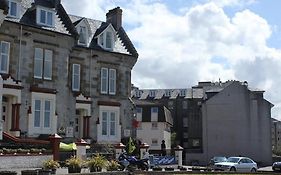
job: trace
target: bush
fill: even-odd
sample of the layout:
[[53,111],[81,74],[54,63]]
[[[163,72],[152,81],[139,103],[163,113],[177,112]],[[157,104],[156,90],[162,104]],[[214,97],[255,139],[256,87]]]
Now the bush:
[[97,155],[93,157],[87,161],[87,165],[90,169],[91,172],[100,171],[103,169],[101,168],[106,168],[107,164],[107,160],[102,155],[98,154]]
[[60,167],[60,164],[58,162],[51,159],[44,161],[43,164],[43,168],[46,169],[53,169],[51,170],[56,169]]
[[72,157],[66,160],[66,165],[69,167],[79,168],[77,167],[81,168],[83,164],[83,161],[81,159],[77,158],[74,156],[72,156]]
[[119,170],[121,166],[120,165],[117,161],[113,160],[112,160],[108,162],[107,170],[110,171],[115,171]]

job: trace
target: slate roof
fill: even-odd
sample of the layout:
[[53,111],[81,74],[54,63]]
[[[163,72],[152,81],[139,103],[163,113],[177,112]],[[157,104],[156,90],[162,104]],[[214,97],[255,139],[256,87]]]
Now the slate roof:
[[[90,39],[90,43],[89,48],[93,49],[106,51],[111,52],[104,49],[97,44],[97,40],[95,37],[106,29],[109,23],[104,22],[92,19],[67,14],[67,13],[62,5],[59,0],[34,0],[34,4],[32,0],[21,0],[21,15],[19,19],[15,18],[8,17],[7,16],[5,20],[22,24],[51,31],[60,33],[72,36],[78,40],[78,33],[75,27],[81,20],[86,19],[89,24],[92,35]],[[112,52],[120,53],[135,56],[133,57],[138,57],[138,54],[132,43],[126,33],[121,26],[117,32],[116,30],[117,38]],[[55,27],[49,27],[38,25],[36,22],[36,6],[41,6],[53,9],[56,11],[55,19],[54,21]],[[2,3],[1,4],[3,7]]]
[[152,98],[150,97],[149,96],[149,92],[152,91],[156,91],[155,97],[152,97],[154,99],[160,99],[166,97],[165,95],[164,97],[166,90],[170,90],[171,91],[171,95],[167,98],[173,99],[177,99],[175,98],[179,97],[181,90],[185,90],[186,92],[185,96],[182,96],[186,99],[196,98],[200,99],[204,97],[204,90],[201,88],[189,88],[185,89],[143,89],[134,90],[133,94],[132,92],[132,97],[136,97],[135,96],[137,93],[137,91],[141,91],[143,92],[140,98],[138,99],[145,99]]

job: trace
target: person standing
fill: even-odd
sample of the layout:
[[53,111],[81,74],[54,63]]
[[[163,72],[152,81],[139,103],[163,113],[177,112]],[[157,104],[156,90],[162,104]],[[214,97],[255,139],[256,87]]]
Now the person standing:
[[162,140],[161,149],[161,154],[162,156],[166,156],[166,149],[165,140]]

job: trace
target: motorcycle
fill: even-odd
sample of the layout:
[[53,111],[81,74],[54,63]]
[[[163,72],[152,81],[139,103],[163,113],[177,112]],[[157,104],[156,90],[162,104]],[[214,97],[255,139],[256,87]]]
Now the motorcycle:
[[121,170],[125,170],[132,171],[136,169],[146,170],[146,172],[149,168],[149,159],[147,158],[142,159],[138,159],[134,156],[130,156],[125,152],[122,152],[118,158],[118,162],[121,166]]

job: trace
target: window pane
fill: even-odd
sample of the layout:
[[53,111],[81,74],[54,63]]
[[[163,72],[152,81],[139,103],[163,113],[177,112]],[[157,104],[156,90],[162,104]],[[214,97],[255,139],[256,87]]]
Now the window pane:
[[46,11],[42,10],[40,10],[40,23],[41,23],[45,24],[46,22]]
[[152,107],[151,109],[152,113],[158,113],[158,107]]
[[6,72],[8,72],[7,70],[7,66],[8,62],[7,64],[8,58],[8,56],[6,55],[2,55],[1,58],[1,68],[0,72],[8,73]]
[[47,24],[52,26],[53,24],[53,13],[51,12],[47,12]]
[[10,44],[6,42],[1,42],[0,49],[1,49],[0,60],[0,72],[4,73],[8,73],[8,66],[9,54]]
[[86,28],[82,26],[80,27],[79,38],[79,43],[86,44]]
[[10,15],[13,16],[17,16],[17,4],[14,2],[10,2]]
[[72,82],[72,89],[75,90],[80,90],[80,65],[78,64],[73,64],[73,74],[72,79],[73,77]]
[[112,33],[110,32],[106,32],[106,48],[112,48]]
[[115,94],[116,92],[116,70],[114,69],[110,69],[109,74],[109,93],[111,94]]
[[107,113],[106,112],[102,112],[102,135],[107,135]]
[[115,135],[115,123],[116,125],[115,118],[115,113],[111,112],[113,113],[110,113],[110,134],[111,136]]
[[45,101],[45,105],[44,120],[44,127],[50,127],[50,120],[51,108],[50,103],[51,105],[50,101]]
[[137,113],[142,113],[142,108],[141,107],[137,107],[136,109]]
[[43,61],[43,49],[37,48],[35,48],[35,52],[34,65],[34,76],[38,78],[38,77],[40,78],[42,77]]
[[41,105],[41,101],[39,100],[35,100],[35,106],[34,121],[34,127],[40,127],[40,119]]
[[101,93],[107,93],[108,83],[108,69],[104,68],[102,68],[101,71]]
[[44,67],[44,78],[49,79],[53,78],[52,77],[52,51],[50,50],[45,50],[45,54]]

